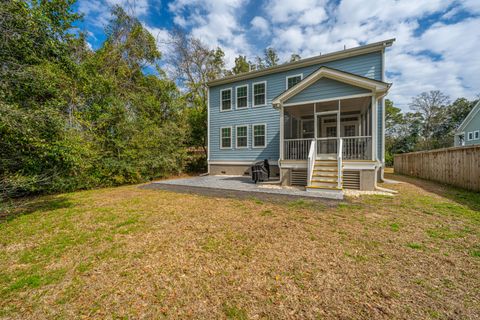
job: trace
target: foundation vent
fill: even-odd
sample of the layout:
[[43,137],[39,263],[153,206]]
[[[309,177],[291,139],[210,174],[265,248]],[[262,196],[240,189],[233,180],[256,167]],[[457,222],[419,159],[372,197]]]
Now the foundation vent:
[[360,171],[343,171],[343,187],[346,189],[351,189],[360,190]]
[[307,171],[305,170],[301,170],[294,169],[290,170],[290,180],[292,185],[302,186],[306,186],[307,184]]

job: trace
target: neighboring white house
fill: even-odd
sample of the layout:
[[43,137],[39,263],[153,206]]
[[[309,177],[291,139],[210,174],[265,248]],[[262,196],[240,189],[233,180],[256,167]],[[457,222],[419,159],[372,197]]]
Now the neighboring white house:
[[464,146],[480,144],[480,99],[461,124],[455,133],[455,137],[454,142],[455,146]]

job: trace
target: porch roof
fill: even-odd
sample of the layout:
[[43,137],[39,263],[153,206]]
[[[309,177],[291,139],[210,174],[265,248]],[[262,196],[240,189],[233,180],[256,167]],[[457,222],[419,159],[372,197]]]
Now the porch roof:
[[275,108],[279,106],[286,101],[304,90],[315,83],[322,78],[327,78],[344,83],[352,85],[357,87],[366,89],[377,95],[385,95],[388,91],[391,85],[392,84],[365,77],[328,67],[323,66],[291,88],[287,90],[272,100],[272,103]]

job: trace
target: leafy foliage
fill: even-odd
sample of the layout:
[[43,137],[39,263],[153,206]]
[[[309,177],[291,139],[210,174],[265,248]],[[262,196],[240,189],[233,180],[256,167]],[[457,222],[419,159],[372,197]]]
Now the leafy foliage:
[[183,169],[185,155],[186,125],[183,97],[173,82],[165,78],[159,64],[160,55],[153,37],[136,18],[130,17],[121,7],[113,7],[111,20],[106,31],[107,39],[101,48],[94,52],[87,48],[84,35],[71,28],[79,16],[72,11],[73,0],[37,1],[26,2],[13,0],[0,5],[0,30],[5,41],[0,41],[0,58],[2,65],[0,77],[0,197],[11,197],[34,193],[61,191],[138,182],[166,175]]
[[454,146],[453,145],[454,132],[476,103],[476,100],[470,101],[464,98],[458,98],[452,103],[449,102],[449,97],[438,91],[432,91],[423,93],[413,98],[410,106],[413,112],[402,113],[401,109],[394,106],[392,101],[385,99],[386,115],[386,135],[385,140],[386,154],[385,156],[387,165],[393,165],[393,155],[397,153],[403,153],[415,151],[427,150]]

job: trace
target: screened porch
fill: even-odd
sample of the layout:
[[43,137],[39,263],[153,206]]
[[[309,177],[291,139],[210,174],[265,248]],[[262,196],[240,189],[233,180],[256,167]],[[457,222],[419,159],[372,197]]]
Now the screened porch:
[[314,141],[317,157],[337,156],[340,147],[343,160],[374,160],[372,147],[373,143],[374,120],[372,109],[372,96],[366,96],[357,98],[334,100],[301,105],[283,106],[283,155],[282,160],[307,160],[312,141]]

